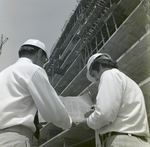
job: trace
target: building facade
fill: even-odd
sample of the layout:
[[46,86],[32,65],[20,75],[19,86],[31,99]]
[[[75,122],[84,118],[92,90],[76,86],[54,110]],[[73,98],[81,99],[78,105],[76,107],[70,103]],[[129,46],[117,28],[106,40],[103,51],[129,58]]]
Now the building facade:
[[[49,57],[50,61],[45,68],[46,71],[49,77],[50,82],[60,96],[77,96],[90,91],[93,101],[97,93],[97,87],[86,79],[86,65],[87,61],[91,55],[97,52],[110,54],[112,58],[118,62],[119,69],[135,81],[139,85],[143,92],[145,98],[148,117],[150,117],[150,46],[150,1],[148,0],[80,0],[75,10],[64,27],[61,35],[57,42],[53,47]],[[79,127],[64,131],[51,124],[46,124],[41,130],[40,147],[60,147],[58,146],[71,147],[85,146],[88,147],[95,146],[95,142],[94,131],[90,129],[88,130],[84,130]]]

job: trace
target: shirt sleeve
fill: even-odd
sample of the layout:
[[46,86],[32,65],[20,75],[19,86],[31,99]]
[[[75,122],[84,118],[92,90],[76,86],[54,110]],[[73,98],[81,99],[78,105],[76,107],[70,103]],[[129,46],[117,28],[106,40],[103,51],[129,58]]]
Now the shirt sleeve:
[[96,130],[97,129],[99,129],[106,125],[110,124],[111,122],[115,121],[116,118],[121,104],[122,92],[122,82],[117,73],[114,73],[108,70],[109,71],[106,71],[102,74],[99,85],[98,92],[96,99],[96,105],[95,110],[87,119],[87,123],[89,127]]
[[27,86],[30,93],[38,109],[38,110],[42,116],[47,122],[51,122],[55,125],[63,129],[68,129],[70,128],[72,124],[72,120],[70,116],[68,114],[64,106],[60,100],[57,94],[49,82],[48,78],[44,70],[39,68],[34,74],[28,82]]

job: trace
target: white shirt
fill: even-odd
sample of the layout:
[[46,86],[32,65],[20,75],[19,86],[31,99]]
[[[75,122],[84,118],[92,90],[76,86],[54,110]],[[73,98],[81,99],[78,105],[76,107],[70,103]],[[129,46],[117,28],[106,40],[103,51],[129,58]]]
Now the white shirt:
[[99,85],[98,89],[98,93],[96,99],[96,107],[94,112],[87,119],[88,126],[93,129],[97,130],[101,134],[105,134],[105,133],[114,131],[117,132],[131,133],[137,135],[145,136],[149,136],[149,129],[146,110],[144,99],[142,92],[137,84],[132,80],[124,74],[117,69],[112,69],[104,72],[101,76]]
[[23,125],[35,131],[35,127],[33,123],[36,111],[38,110],[42,116],[47,122],[51,122],[55,125],[62,128],[63,129],[67,129],[71,127],[72,123],[71,117],[69,116],[64,107],[57,94],[53,88],[50,84],[48,78],[44,69],[34,64],[33,64],[31,60],[27,58],[20,58],[16,63],[4,70],[0,73],[0,129],[2,129],[13,126],[18,125]]

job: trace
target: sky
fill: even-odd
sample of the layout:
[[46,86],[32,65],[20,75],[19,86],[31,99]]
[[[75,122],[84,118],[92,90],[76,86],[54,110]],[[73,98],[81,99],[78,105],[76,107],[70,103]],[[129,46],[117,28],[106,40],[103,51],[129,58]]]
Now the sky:
[[66,22],[67,22],[73,13],[76,8],[78,4],[78,0],[0,0],[0,37],[1,39],[1,34],[3,34],[4,38],[9,38],[7,42],[3,45],[2,49],[2,53],[0,56],[0,72],[18,60],[18,51],[20,47],[26,40],[31,39],[38,39],[43,42],[46,46],[49,55],[51,49],[57,41],[61,35]]

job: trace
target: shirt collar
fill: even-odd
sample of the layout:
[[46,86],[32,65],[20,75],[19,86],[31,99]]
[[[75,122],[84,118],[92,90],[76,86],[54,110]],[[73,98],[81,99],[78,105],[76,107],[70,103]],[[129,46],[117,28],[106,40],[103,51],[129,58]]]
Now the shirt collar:
[[17,62],[22,62],[23,61],[33,63],[31,59],[24,57],[20,57],[22,58],[19,58]]

